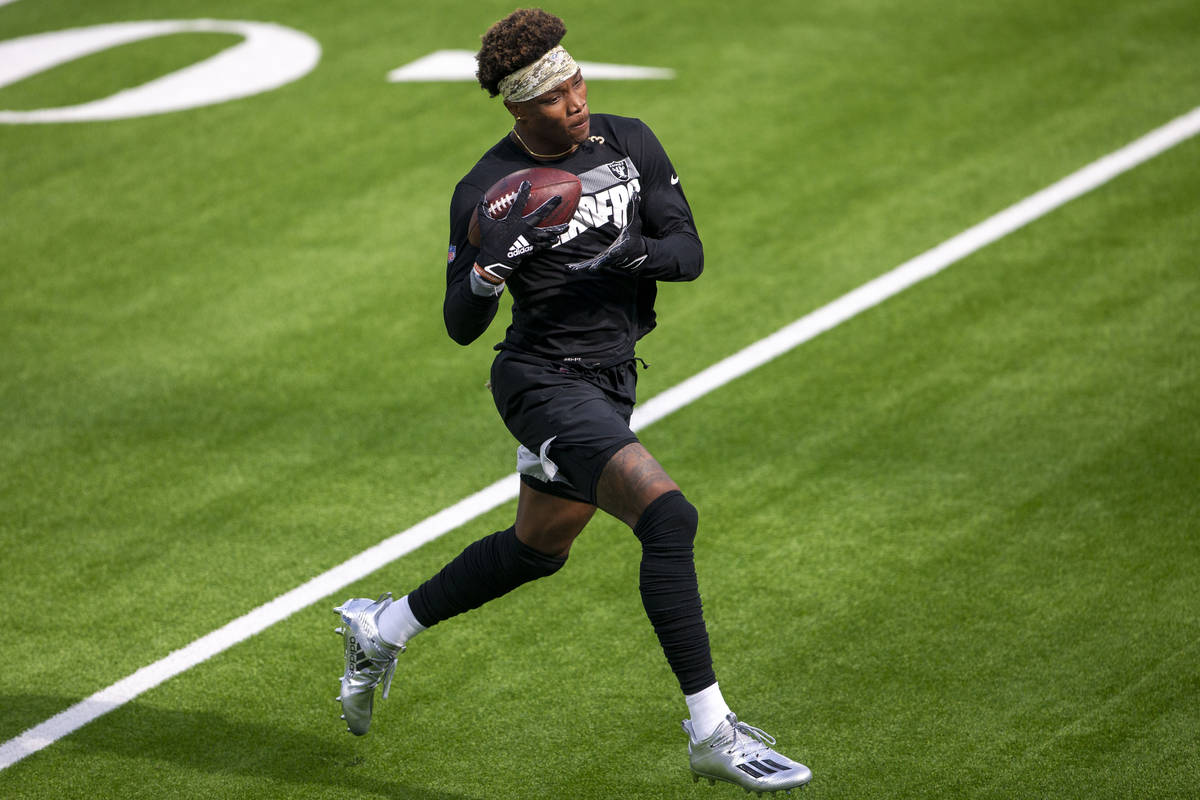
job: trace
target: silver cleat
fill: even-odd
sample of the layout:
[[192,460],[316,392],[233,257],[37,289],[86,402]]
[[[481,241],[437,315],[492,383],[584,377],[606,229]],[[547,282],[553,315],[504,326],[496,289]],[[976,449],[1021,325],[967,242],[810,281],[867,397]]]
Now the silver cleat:
[[334,611],[340,615],[344,625],[336,630],[344,639],[345,668],[340,682],[341,690],[339,696],[348,732],[361,736],[368,732],[372,717],[374,689],[378,684],[383,683],[383,698],[387,698],[396,665],[396,656],[405,650],[404,645],[394,646],[382,640],[378,632],[377,621],[378,615],[393,602],[392,595],[387,592],[374,601],[364,598],[350,599]]
[[777,741],[762,730],[740,722],[734,714],[730,714],[709,737],[701,741],[696,739],[689,720],[684,720],[682,725],[689,738],[689,758],[694,782],[706,778],[710,785],[720,780],[760,794],[764,792],[789,791],[807,785],[812,777],[811,769],[771,749]]

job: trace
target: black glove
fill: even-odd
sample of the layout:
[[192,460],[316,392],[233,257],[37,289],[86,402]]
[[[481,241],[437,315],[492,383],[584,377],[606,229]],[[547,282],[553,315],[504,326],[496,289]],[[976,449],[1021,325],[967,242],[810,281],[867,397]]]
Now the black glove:
[[512,205],[505,216],[496,220],[488,215],[485,201],[481,199],[477,213],[480,235],[480,251],[476,262],[482,270],[500,282],[505,281],[527,255],[534,251],[548,246],[567,230],[569,223],[546,227],[538,227],[539,223],[559,206],[563,197],[555,195],[528,215],[521,216],[531,191],[531,183],[523,180]]
[[626,272],[636,271],[648,256],[645,239],[641,234],[641,219],[638,213],[639,198],[635,194],[631,199],[627,212],[627,223],[618,236],[605,250],[596,256],[585,261],[568,264],[568,268],[574,270],[597,270],[604,267]]

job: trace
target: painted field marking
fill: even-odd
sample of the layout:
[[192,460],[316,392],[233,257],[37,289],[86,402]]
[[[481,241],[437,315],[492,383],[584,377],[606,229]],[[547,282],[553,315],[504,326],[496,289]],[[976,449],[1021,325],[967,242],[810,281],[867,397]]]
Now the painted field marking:
[[63,64],[123,45],[180,33],[235,34],[244,39],[203,60],[106,97],[74,105],[26,110],[0,110],[0,124],[35,124],[117,120],[167,113],[222,103],[276,89],[302,78],[316,67],[321,57],[321,45],[306,33],[274,23],[233,20],[196,19],[119,22],[46,32],[0,41],[0,87],[13,84]]
[[[473,82],[477,80],[476,73],[478,67],[475,52],[467,50],[439,50],[392,70],[388,74],[388,82]],[[580,61],[578,65],[583,71],[588,80],[668,80],[676,77],[673,69]]]
[[[1172,121],[955,236],[641,404],[634,413],[633,429],[642,429],[742,375],[876,305],[997,240],[1163,152],[1200,133],[1199,107]],[[0,745],[0,769],[5,769],[149,690],[233,646],[517,496],[520,481],[514,473],[368,549],[341,564],[108,687]]]

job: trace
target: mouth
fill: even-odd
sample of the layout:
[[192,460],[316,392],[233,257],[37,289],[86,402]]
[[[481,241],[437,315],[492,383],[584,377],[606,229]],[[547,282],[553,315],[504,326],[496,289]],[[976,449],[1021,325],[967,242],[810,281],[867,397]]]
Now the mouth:
[[584,114],[579,120],[568,124],[568,129],[574,133],[584,130],[588,127],[590,120],[590,115]]

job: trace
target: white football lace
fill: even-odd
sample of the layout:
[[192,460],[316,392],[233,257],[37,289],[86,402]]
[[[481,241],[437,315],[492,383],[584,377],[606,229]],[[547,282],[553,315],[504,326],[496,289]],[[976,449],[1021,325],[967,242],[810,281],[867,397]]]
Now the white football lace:
[[514,202],[518,192],[512,191],[496,199],[493,203],[488,206],[489,215],[495,218],[502,212],[507,210]]

